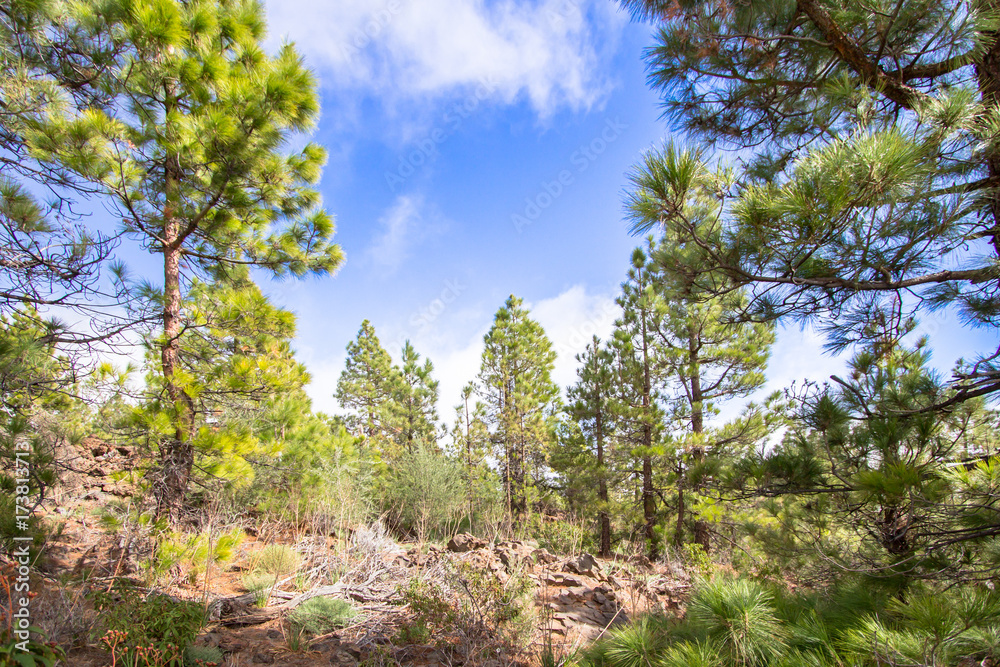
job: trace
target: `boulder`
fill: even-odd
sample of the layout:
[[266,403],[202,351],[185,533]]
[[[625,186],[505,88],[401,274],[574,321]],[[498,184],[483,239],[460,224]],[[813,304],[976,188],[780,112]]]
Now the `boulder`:
[[597,578],[601,569],[599,564],[593,556],[587,553],[584,553],[577,557],[569,559],[565,564],[563,570],[577,574]]
[[468,533],[462,533],[452,538],[447,545],[449,551],[457,553],[463,553],[477,549],[483,548],[488,544],[484,541]]

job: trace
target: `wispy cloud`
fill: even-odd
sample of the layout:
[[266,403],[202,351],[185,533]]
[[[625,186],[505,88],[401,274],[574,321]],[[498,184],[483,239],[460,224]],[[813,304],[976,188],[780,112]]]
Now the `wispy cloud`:
[[432,207],[427,205],[422,195],[399,195],[393,204],[378,221],[380,230],[373,243],[366,252],[366,259],[386,275],[391,275],[400,268],[416,245],[429,236],[443,231],[447,225],[438,212]]
[[500,101],[508,103],[524,97],[543,119],[563,107],[574,109],[588,108],[608,90],[603,49],[612,48],[626,20],[608,0],[501,0],[489,3],[482,0],[285,0],[268,4],[270,29],[277,38],[294,41],[325,81],[337,87],[364,90],[388,102],[451,95],[486,83]]

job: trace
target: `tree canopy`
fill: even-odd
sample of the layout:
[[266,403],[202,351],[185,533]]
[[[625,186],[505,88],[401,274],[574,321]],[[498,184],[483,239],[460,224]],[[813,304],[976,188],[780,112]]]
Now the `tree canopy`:
[[[709,145],[739,149],[744,167],[728,172],[697,152],[667,149],[647,156],[643,187],[656,194],[660,207],[635,225],[637,232],[663,225],[702,253],[706,267],[700,279],[708,288],[720,289],[708,275],[721,272],[735,285],[752,288],[746,316],[759,319],[792,318],[816,321],[838,350],[869,336],[873,323],[902,323],[938,308],[954,308],[969,326],[996,326],[1000,312],[997,229],[1000,213],[1000,147],[998,7],[994,3],[969,1],[835,2],[825,0],[748,2],[624,0],[627,9],[658,24],[657,44],[646,52],[650,83],[662,93],[665,113],[675,125]],[[959,400],[1000,390],[994,350],[978,351],[956,376]],[[711,187],[721,200],[717,225],[698,228],[681,214],[695,190]]]

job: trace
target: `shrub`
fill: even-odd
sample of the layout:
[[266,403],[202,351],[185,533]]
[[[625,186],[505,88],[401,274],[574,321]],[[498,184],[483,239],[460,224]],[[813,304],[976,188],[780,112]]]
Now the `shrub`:
[[426,644],[432,635],[452,627],[457,619],[458,611],[439,586],[415,577],[410,580],[407,588],[401,591],[402,600],[409,608],[413,618],[400,628],[398,639],[401,643]]
[[663,667],[717,667],[723,663],[717,647],[712,641],[693,642],[688,640],[671,645],[665,652],[659,665]]
[[299,567],[299,556],[290,546],[279,544],[275,544],[267,546],[255,555],[253,571],[266,573],[279,577],[289,575]]
[[646,616],[628,625],[611,631],[603,650],[604,663],[609,667],[646,667],[657,663],[666,646],[666,639],[661,628],[652,617]]
[[733,579],[721,577],[701,583],[688,606],[689,622],[719,644],[731,657],[735,664],[752,667],[766,664],[774,657],[784,652],[787,644],[787,629],[778,617],[771,592],[757,582],[745,578]]
[[525,531],[538,542],[539,547],[547,550],[555,554],[578,554],[582,552],[596,552],[599,546],[594,539],[594,532],[585,520],[573,519],[551,519],[543,515],[532,513]]
[[91,598],[101,619],[103,634],[100,639],[116,659],[125,664],[147,664],[158,667],[184,667],[184,649],[190,645],[204,624],[204,610],[201,604],[193,602],[176,602],[163,595],[144,596],[140,590],[127,583],[119,581],[108,592],[98,591],[91,594]]
[[424,643],[433,636],[441,648],[460,643],[468,648],[465,657],[468,662],[474,662],[478,653],[493,660],[500,651],[518,650],[527,645],[534,630],[533,604],[530,595],[534,585],[528,577],[516,572],[508,578],[502,579],[490,571],[459,562],[457,567],[438,570],[436,580],[430,580],[435,573],[425,573],[425,579],[413,579],[401,593],[403,601],[408,604],[413,615],[410,623],[401,629],[399,639],[404,642]]
[[516,645],[525,642],[533,629],[532,604],[531,593],[533,589],[533,582],[521,572],[514,572],[505,582],[489,570],[477,568],[468,563],[459,563],[458,568],[459,579],[468,597],[465,603],[478,623],[496,630],[501,637]]
[[393,468],[382,492],[382,507],[397,528],[406,533],[415,533],[421,542],[431,535],[441,536],[448,533],[458,524],[465,506],[466,498],[461,466],[454,461],[424,447],[419,447],[412,453],[404,454]]
[[348,601],[326,597],[314,597],[307,600],[291,612],[288,617],[293,627],[293,633],[297,628],[315,635],[321,635],[346,626],[359,615]]
[[226,533],[214,536],[207,532],[190,535],[172,531],[160,536],[156,554],[156,563],[154,568],[155,578],[170,570],[175,564],[186,564],[189,568],[189,579],[192,584],[208,571],[209,565],[223,566],[233,558],[236,549],[244,538],[243,530],[235,528]]
[[859,656],[873,655],[880,664],[950,665],[957,664],[995,664],[995,659],[1000,658],[1000,596],[991,591],[977,590],[965,590],[957,593],[950,591],[942,593],[912,595],[905,603],[897,598],[890,601],[883,613],[866,617],[858,624],[844,633],[843,645]]
[[247,573],[242,578],[242,585],[247,592],[253,594],[256,607],[265,607],[270,598],[271,592],[276,582],[276,577],[273,575],[257,573]]

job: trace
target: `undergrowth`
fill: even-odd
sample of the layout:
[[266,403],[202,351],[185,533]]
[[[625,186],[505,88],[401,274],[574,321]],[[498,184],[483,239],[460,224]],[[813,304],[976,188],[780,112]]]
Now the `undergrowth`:
[[586,667],[868,667],[952,667],[993,664],[1000,658],[1000,596],[985,587],[965,591],[914,590],[904,599],[887,595],[870,581],[847,579],[820,593],[799,593],[749,578],[718,577],[698,582],[683,619],[647,615],[622,628],[614,629],[584,653],[580,663]]

